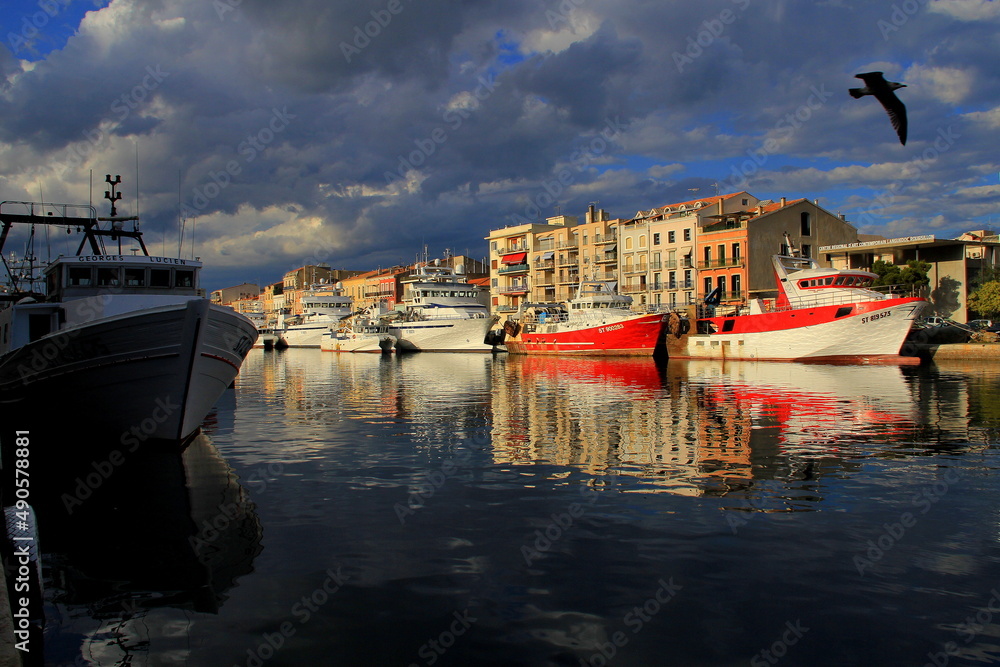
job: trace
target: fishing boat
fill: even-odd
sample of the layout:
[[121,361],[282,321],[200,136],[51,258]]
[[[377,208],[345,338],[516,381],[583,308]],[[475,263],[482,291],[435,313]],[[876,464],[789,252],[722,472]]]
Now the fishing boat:
[[[42,269],[42,289],[32,290],[27,282],[8,273],[11,285],[0,311],[0,405],[7,411],[50,410],[60,420],[75,420],[89,431],[119,433],[122,444],[138,444],[148,439],[182,440],[195,433],[219,397],[230,386],[258,335],[252,322],[232,309],[212,304],[199,287],[201,261],[149,255],[134,217],[118,217],[115,207],[117,183],[109,178],[112,216],[99,219],[93,206],[0,201],[0,253],[14,225],[25,224],[33,230],[42,224],[82,232],[83,238],[74,256],[59,255]],[[122,249],[122,241],[134,243],[136,255]],[[117,242],[117,251],[109,246],[105,241]]]
[[504,324],[504,342],[510,354],[562,354],[628,356],[652,356],[662,336],[666,316],[661,313],[639,313],[632,310],[632,297],[617,293],[612,281],[582,280],[578,287],[575,297],[564,303],[522,304],[517,313]]
[[821,267],[815,259],[803,257],[787,241],[788,253],[771,256],[778,291],[775,299],[752,298],[747,305],[724,312],[709,297],[702,316],[697,318],[693,327],[682,315],[673,312],[668,319],[666,343],[670,358],[706,358],[849,362],[906,361],[899,353],[914,321],[926,305],[926,299],[880,292],[871,288],[878,274],[862,270]]
[[320,347],[323,351],[377,353],[388,354],[392,352],[397,340],[389,331],[389,325],[379,320],[381,313],[373,309],[361,313],[357,313],[348,320],[349,324],[337,330],[325,332],[322,336]]
[[343,320],[352,314],[352,299],[344,294],[340,286],[320,284],[302,292],[302,314],[285,320],[284,325],[278,333],[281,340],[288,347],[296,347],[319,348],[324,334],[341,326]]
[[396,351],[465,351],[488,352],[493,351],[493,345],[483,342],[495,321],[490,317],[487,306],[478,299],[482,288],[469,283],[449,266],[444,266],[436,261],[419,263],[412,275],[400,280],[404,288],[403,298],[404,310],[388,314],[384,319],[389,323],[389,333],[397,338]]

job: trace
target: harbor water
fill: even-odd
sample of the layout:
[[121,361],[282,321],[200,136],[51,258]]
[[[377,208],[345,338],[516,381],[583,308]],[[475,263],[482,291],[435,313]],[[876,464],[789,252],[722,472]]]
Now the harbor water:
[[138,666],[443,665],[973,665],[1000,659],[1000,364],[951,362],[920,366],[846,366],[782,363],[656,362],[651,359],[539,358],[481,354],[340,355],[313,350],[254,351],[198,435],[183,452],[143,440],[140,430],[98,443],[82,423],[57,435],[34,434],[32,467],[43,570],[45,620],[44,665]]

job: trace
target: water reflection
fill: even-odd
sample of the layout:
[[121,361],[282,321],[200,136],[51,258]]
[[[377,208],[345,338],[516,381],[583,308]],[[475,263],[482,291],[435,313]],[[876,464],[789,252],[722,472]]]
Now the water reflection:
[[[140,656],[171,653],[181,662],[190,649],[179,638],[186,634],[191,612],[217,614],[240,578],[252,572],[254,559],[261,550],[261,528],[253,503],[207,435],[196,436],[181,452],[176,444],[151,442],[111,464],[105,451],[92,448],[46,464],[45,482],[38,497],[39,540],[43,550],[49,641],[46,664],[73,664],[77,652],[93,665],[129,665]],[[152,609],[173,610],[150,616]]]
[[809,477],[856,469],[854,460],[875,456],[891,456],[926,448],[928,439],[989,440],[989,434],[970,425],[971,388],[966,375],[952,376],[939,368],[702,361],[609,360],[543,357],[510,357],[493,364],[493,450],[496,463],[551,463],[575,467],[594,475],[631,475],[661,490],[690,495],[725,493],[746,488],[762,480]]

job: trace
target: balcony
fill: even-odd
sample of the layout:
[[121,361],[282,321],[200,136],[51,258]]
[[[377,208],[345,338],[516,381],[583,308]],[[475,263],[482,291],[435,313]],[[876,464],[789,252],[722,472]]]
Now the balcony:
[[612,243],[616,243],[618,239],[616,234],[612,234],[608,235],[595,235],[593,242],[596,245]]
[[529,264],[517,264],[515,265],[508,265],[503,268],[498,269],[498,275],[511,275],[527,273],[529,270]]
[[570,241],[562,241],[557,244],[557,249],[563,249],[578,248],[579,244],[577,241],[574,240]]
[[647,291],[647,286],[644,284],[626,284],[628,285],[620,286],[619,291],[624,294],[629,294],[642,293]]
[[702,270],[708,269],[731,268],[742,268],[745,264],[744,260],[740,257],[734,258],[725,258],[713,260],[708,260],[699,262],[698,268]]
[[[741,291],[728,291],[726,292],[722,292],[719,297],[721,302],[744,302],[748,296],[747,292]],[[698,301],[703,302],[707,294],[701,293],[698,296]]]
[[502,248],[498,248],[497,253],[499,255],[504,255],[516,252],[524,252],[529,250],[529,247],[526,241],[512,244]]
[[506,295],[526,294],[529,290],[528,284],[526,283],[515,283],[501,289],[499,294]]
[[535,266],[535,270],[540,271],[552,270],[555,268],[555,264],[554,260],[548,260],[537,263]]
[[649,263],[649,269],[654,271],[663,269],[663,262],[659,261],[654,261]]
[[646,273],[648,264],[643,263],[633,266],[626,265],[624,268],[624,272],[627,274],[634,273]]
[[574,267],[578,265],[578,257],[573,256],[563,259],[561,258],[558,263],[559,268]]
[[618,260],[618,256],[616,252],[609,253],[605,253],[603,256],[599,255],[596,259],[596,263],[616,263]]

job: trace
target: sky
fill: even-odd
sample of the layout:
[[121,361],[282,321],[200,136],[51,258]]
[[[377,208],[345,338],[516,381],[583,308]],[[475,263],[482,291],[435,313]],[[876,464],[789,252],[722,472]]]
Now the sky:
[[[561,214],[582,216],[591,202],[618,219],[673,202],[744,190],[763,199],[806,197],[845,217],[863,233],[894,237],[928,234],[950,239],[968,230],[1000,228],[1000,0],[822,0],[706,0],[702,2],[588,0],[4,0],[0,37],[0,200],[95,203],[106,214],[104,175],[122,174],[120,212],[139,213],[151,253],[202,257],[203,285],[211,289],[244,282],[273,283],[286,271],[313,262],[360,271],[411,262],[424,251],[486,257],[488,231]],[[870,70],[907,85],[896,93],[908,108],[909,138],[901,146],[881,105],[871,96],[853,100],[847,89],[863,85],[853,75]]]

